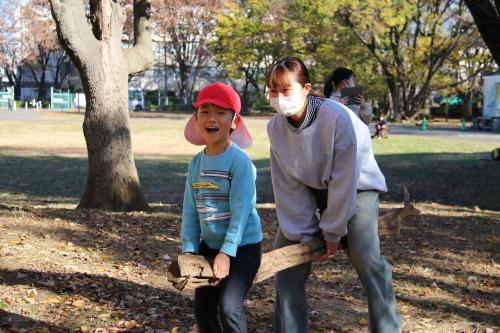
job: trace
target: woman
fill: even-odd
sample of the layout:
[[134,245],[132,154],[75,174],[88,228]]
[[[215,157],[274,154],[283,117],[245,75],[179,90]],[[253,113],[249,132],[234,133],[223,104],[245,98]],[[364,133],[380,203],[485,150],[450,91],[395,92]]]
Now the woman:
[[[378,191],[386,191],[385,180],[374,159],[368,128],[349,110],[341,104],[331,100],[322,98],[311,92],[311,86],[307,69],[299,58],[287,57],[275,63],[268,72],[266,79],[271,105],[279,113],[270,120],[267,128],[271,147],[271,173],[279,225],[274,246],[278,248],[322,237],[326,245],[326,257],[333,256],[340,247],[340,238],[346,235],[348,256],[359,276],[367,294],[372,332],[401,332],[401,321],[398,314],[391,282],[391,267],[380,254],[378,231]],[[277,295],[274,329],[276,333],[307,332],[307,306],[305,285],[311,270],[311,262],[279,272],[276,277]],[[317,208],[321,214],[316,215]]]
[[325,97],[333,99],[347,106],[367,125],[373,120],[373,113],[371,104],[366,102],[363,95],[356,95],[354,104],[349,104],[349,98],[347,97],[341,98],[341,92],[343,88],[355,87],[355,82],[353,72],[345,67],[337,67],[326,80],[323,91]]

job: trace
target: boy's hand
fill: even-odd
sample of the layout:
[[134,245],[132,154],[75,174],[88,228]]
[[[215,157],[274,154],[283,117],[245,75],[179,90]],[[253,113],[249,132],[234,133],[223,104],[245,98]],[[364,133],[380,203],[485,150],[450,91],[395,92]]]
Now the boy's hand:
[[213,276],[220,279],[224,278],[229,275],[230,263],[230,259],[228,255],[222,252],[219,252],[215,258],[213,264],[213,271],[214,275]]

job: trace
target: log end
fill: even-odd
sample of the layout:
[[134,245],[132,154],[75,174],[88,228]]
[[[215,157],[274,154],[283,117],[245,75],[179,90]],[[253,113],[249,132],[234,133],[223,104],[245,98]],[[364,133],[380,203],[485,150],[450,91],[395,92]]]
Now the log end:
[[167,278],[169,282],[171,282],[174,287],[180,291],[193,290],[199,287],[212,286],[216,286],[223,280],[215,278],[206,276],[198,276],[182,275],[182,271],[178,261],[183,257],[181,255],[169,265],[167,273]]

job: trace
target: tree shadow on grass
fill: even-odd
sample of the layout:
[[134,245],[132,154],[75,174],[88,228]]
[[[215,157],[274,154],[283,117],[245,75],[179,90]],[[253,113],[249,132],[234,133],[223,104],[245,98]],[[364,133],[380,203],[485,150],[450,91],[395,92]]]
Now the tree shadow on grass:
[[[448,205],[473,207],[477,206],[482,209],[500,210],[500,163],[480,160],[481,154],[426,154],[377,155],[377,159],[385,176],[390,191],[380,197],[384,201],[401,202],[403,198],[401,184],[407,184],[413,201],[431,201]],[[68,202],[77,203],[85,188],[87,173],[87,160],[83,158],[73,158],[56,156],[24,157],[1,154],[1,150],[12,151],[9,147],[0,147],[0,167],[3,175],[0,179],[0,198],[4,201],[8,200],[9,196],[24,195],[28,197],[28,201],[47,203]],[[143,191],[149,202],[182,203],[182,199],[187,169],[190,156],[170,156],[166,159],[135,159]],[[273,196],[269,165],[269,159],[259,159],[254,161],[258,171],[257,186],[257,202],[273,202]]]
[[[16,204],[20,196],[25,198],[26,204],[40,204],[77,203],[85,188],[87,175],[87,160],[82,158],[73,158],[57,156],[26,157],[2,155],[0,147],[0,169],[3,175],[0,179],[0,201]],[[172,156],[167,159],[155,160],[135,159],[143,192],[149,202],[176,203],[182,203],[189,158],[185,156]],[[259,202],[269,202],[273,200],[268,161],[267,159],[254,162],[258,168],[257,195]]]
[[486,322],[500,327],[500,318],[497,313],[492,313],[490,309],[486,310],[480,310],[470,305],[464,305],[467,301],[476,303],[489,304],[497,301],[500,297],[500,292],[488,291],[474,288],[470,286],[461,286],[457,284],[441,281],[437,278],[429,278],[414,274],[400,273],[395,272],[394,279],[405,281],[417,286],[424,287],[431,289],[438,288],[444,291],[448,294],[460,300],[462,306],[441,300],[430,299],[420,296],[399,295],[397,298],[409,303],[425,309],[437,309],[441,307],[445,307],[447,312],[452,313],[463,318],[469,318],[475,321],[482,322]]
[[486,152],[482,154],[476,153],[471,154],[445,153],[433,154],[429,153],[413,154],[377,155],[376,158],[386,179],[390,191],[382,196],[382,200],[400,201],[403,196],[400,184],[407,184],[413,201],[431,201],[447,205],[472,207],[477,206],[483,209],[500,210],[500,163],[492,161],[485,161],[480,159],[490,153]]
[[447,313],[451,313],[458,316],[469,320],[473,322],[485,322],[496,326],[500,326],[500,321],[497,313],[490,313],[483,311],[477,310],[472,308],[446,302],[427,299],[414,296],[408,296],[398,295],[399,300],[410,304],[417,307],[431,311],[429,310],[444,308]]

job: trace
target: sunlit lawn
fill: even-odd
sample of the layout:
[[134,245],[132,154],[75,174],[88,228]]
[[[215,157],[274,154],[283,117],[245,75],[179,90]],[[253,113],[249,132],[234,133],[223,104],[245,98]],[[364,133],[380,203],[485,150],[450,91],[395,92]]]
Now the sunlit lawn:
[[[498,163],[480,160],[494,148],[495,144],[463,139],[432,138],[400,135],[384,140],[374,140],[373,144],[377,159],[386,177],[390,192],[381,198],[390,201],[400,201],[402,195],[401,184],[408,185],[413,198],[419,201],[431,201],[500,210],[500,168]],[[82,131],[83,116],[78,114],[42,113],[38,118],[24,121],[0,121],[0,167],[4,176],[0,178],[0,196],[5,200],[19,199],[40,201],[77,203],[85,183],[87,166],[85,142]],[[184,139],[183,130],[188,114],[170,114],[152,118],[131,118],[131,125],[134,154],[144,192],[150,202],[180,202],[187,164],[191,157],[201,149],[190,144]],[[250,117],[245,120],[255,141],[248,152],[258,169],[258,202],[273,202],[269,168],[269,144],[266,131],[267,118]]]

